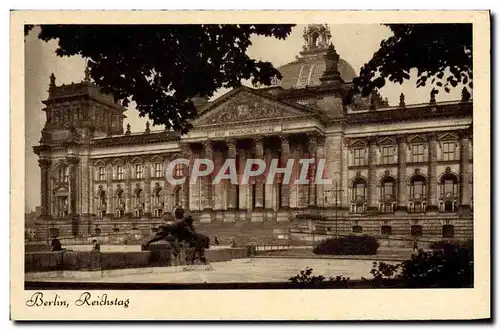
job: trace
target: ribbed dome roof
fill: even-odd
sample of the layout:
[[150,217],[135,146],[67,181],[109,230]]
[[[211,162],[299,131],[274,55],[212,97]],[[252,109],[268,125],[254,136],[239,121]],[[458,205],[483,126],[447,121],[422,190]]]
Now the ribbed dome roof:
[[[294,88],[301,88],[321,85],[320,77],[322,76],[326,69],[325,54],[320,53],[312,56],[303,57],[293,62],[284,65],[278,68],[282,76],[281,82],[278,84],[285,89]],[[356,72],[348,62],[340,58],[338,65],[338,69],[344,82],[350,82],[357,76]]]

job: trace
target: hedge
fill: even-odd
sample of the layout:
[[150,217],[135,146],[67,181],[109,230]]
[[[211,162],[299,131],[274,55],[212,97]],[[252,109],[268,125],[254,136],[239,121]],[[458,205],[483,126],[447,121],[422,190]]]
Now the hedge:
[[343,255],[375,255],[379,247],[379,243],[375,237],[367,235],[359,236],[353,235],[343,237],[326,239],[320,242],[314,247],[313,252],[316,254]]

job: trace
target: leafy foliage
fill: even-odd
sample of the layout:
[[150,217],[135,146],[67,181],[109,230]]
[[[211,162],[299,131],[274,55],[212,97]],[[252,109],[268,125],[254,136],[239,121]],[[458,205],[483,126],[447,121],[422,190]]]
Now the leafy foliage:
[[[126,106],[134,100],[140,116],[148,115],[155,125],[165,125],[183,133],[187,132],[191,127],[187,121],[198,114],[191,99],[196,97],[210,98],[217,89],[240,86],[242,80],[250,79],[252,83],[269,85],[274,77],[281,78],[279,71],[274,68],[270,62],[260,61],[251,58],[245,53],[251,44],[250,37],[256,35],[285,39],[291,32],[292,25],[189,25],[42,25],[38,38],[44,41],[57,40],[59,45],[55,53],[59,56],[68,56],[79,55],[89,60],[90,76],[103,91],[112,94]],[[33,26],[25,26],[25,34],[28,34]]]
[[353,87],[344,98],[344,104],[350,104],[353,100],[354,95],[359,94],[365,97],[369,95],[372,90],[382,88],[388,79],[391,82],[401,84],[406,80],[410,79],[410,69],[417,68],[417,87],[426,86],[429,82],[433,87],[432,93],[436,94],[442,89],[448,92],[460,83],[466,85],[472,90],[473,86],[472,79],[472,24],[386,24],[394,35],[382,41],[379,48],[374,54],[371,60],[361,68],[359,77],[353,79]]
[[378,284],[383,284],[385,280],[396,280],[401,286],[408,287],[431,287],[448,288],[473,287],[473,247],[472,240],[459,242],[450,242],[444,241],[435,243],[431,247],[432,251],[426,252],[420,249],[418,255],[413,255],[410,259],[399,264],[393,265],[382,262],[375,262],[371,271],[374,282]]
[[345,255],[372,255],[376,254],[379,247],[379,244],[376,238],[368,235],[359,236],[353,235],[343,237],[327,239],[320,242],[314,247],[313,252],[316,254]]
[[302,271],[297,275],[293,277],[289,278],[289,281],[294,284],[311,287],[319,286],[338,287],[348,287],[348,285],[350,278],[341,276],[331,277],[327,279],[322,275],[312,275],[313,269],[309,267]]

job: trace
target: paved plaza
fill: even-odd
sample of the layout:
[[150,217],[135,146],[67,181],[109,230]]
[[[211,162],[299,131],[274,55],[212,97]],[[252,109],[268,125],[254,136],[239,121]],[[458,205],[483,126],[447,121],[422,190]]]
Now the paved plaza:
[[354,279],[359,279],[363,277],[369,278],[373,261],[369,260],[309,259],[277,258],[251,258],[247,259],[238,259],[225,262],[212,263],[212,270],[205,270],[200,266],[195,266],[193,270],[188,271],[184,270],[185,266],[149,268],[137,270],[118,270],[102,272],[64,272],[64,274],[52,272],[51,274],[31,273],[26,274],[26,280],[63,281],[73,282],[77,281],[126,283],[201,283],[284,282],[308,267],[313,268],[313,275],[322,275],[326,277],[332,277],[340,275]]

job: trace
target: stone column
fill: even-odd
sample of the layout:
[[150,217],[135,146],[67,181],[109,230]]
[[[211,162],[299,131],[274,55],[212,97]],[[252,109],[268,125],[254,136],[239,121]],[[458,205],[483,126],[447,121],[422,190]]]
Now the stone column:
[[[264,207],[264,180],[262,176],[260,176],[255,178],[255,209],[263,209]],[[255,157],[258,159],[263,159],[264,153],[263,142],[263,138],[259,137],[254,139],[255,145]]]
[[367,190],[368,204],[367,211],[377,211],[377,199],[378,201],[377,194],[377,178],[376,174],[377,156],[377,138],[373,137],[369,139],[368,156],[368,183]]
[[41,175],[41,215],[46,216],[50,215],[49,194],[50,194],[49,181],[49,175],[51,164],[51,159],[39,159],[38,162],[40,167]]
[[152,211],[151,208],[151,163],[149,160],[144,163],[144,184],[145,198],[144,215],[147,216],[151,216]]
[[313,207],[313,208],[317,206],[317,202],[316,197],[317,196],[315,178],[317,157],[316,152],[317,154],[317,136],[318,135],[314,134],[309,135],[308,145],[310,158],[313,158],[313,162],[309,167],[311,175],[309,178],[308,203],[309,207]]
[[246,150],[241,149],[240,148],[239,153],[238,180],[240,192],[239,195],[239,206],[240,210],[245,210],[249,209],[248,202],[248,184],[242,184],[241,181],[245,166],[247,157]]
[[[317,157],[316,161],[319,162],[320,159],[325,159],[325,146],[326,138],[323,136],[318,136],[317,141]],[[324,185],[322,184],[320,185],[316,184],[316,195],[317,205],[323,207],[325,206],[324,197]],[[324,167],[322,175],[326,170],[326,160],[325,162],[325,167]],[[314,175],[314,179],[316,179],[316,172]],[[343,169],[341,169],[341,173],[343,174]],[[326,178],[328,177],[322,176],[322,178]]]
[[398,187],[397,206],[397,210],[402,211],[407,211],[407,197],[406,190],[407,192],[406,175],[406,159],[407,147],[406,140],[404,136],[397,136],[398,146]]
[[81,160],[81,166],[80,170],[81,176],[81,182],[82,186],[81,189],[80,214],[87,215],[91,213],[90,204],[89,202],[91,197],[91,193],[89,193],[89,188],[91,185],[89,178],[89,161],[88,154],[83,154]]
[[[281,140],[281,166],[285,168],[290,157],[290,146],[289,137],[285,135],[280,136]],[[287,210],[290,206],[290,183],[281,183],[281,205],[278,205],[278,209],[282,209]],[[286,175],[282,174],[282,178]]]
[[[237,186],[229,181],[228,186],[229,187],[228,192],[228,210],[235,210],[237,205],[237,194],[236,192]],[[236,160],[237,153],[236,148],[236,140],[229,140],[227,141],[228,151],[227,158]]]
[[78,158],[74,157],[68,157],[67,160],[69,167],[69,205],[68,214],[73,215],[77,213],[76,205],[77,207],[77,201],[76,199],[78,186],[77,188],[77,173],[76,171],[78,162]]
[[191,148],[189,144],[185,144],[187,145],[182,145],[182,156],[185,158],[190,160],[190,165],[186,167],[184,167],[184,176],[186,179],[183,185],[182,189],[183,199],[182,204],[183,202],[183,208],[186,210],[190,210],[190,185],[189,181],[190,171],[192,165],[191,163],[192,159]]
[[464,215],[470,215],[470,205],[469,172],[469,145],[470,133],[468,130],[460,133],[460,175],[459,182],[460,200],[460,204],[459,208],[461,213]]
[[107,187],[106,191],[107,203],[106,213],[109,217],[113,217],[114,215],[114,211],[112,206],[113,198],[113,193],[114,195],[112,184],[112,165],[108,164],[106,168],[107,170],[106,181],[107,179]]
[[[208,210],[209,211],[213,210],[213,176],[214,175],[210,174],[203,179],[204,189],[204,198],[205,196],[204,210]],[[212,142],[210,141],[206,141],[202,143],[204,147],[205,158],[213,161],[213,149]]]
[[428,175],[428,203],[427,210],[437,212],[438,210],[437,181],[437,135],[433,133],[428,135],[429,147],[429,152]]
[[125,214],[130,216],[132,212],[132,202],[131,181],[131,164],[127,161],[125,164],[125,174],[124,172],[125,180]]

